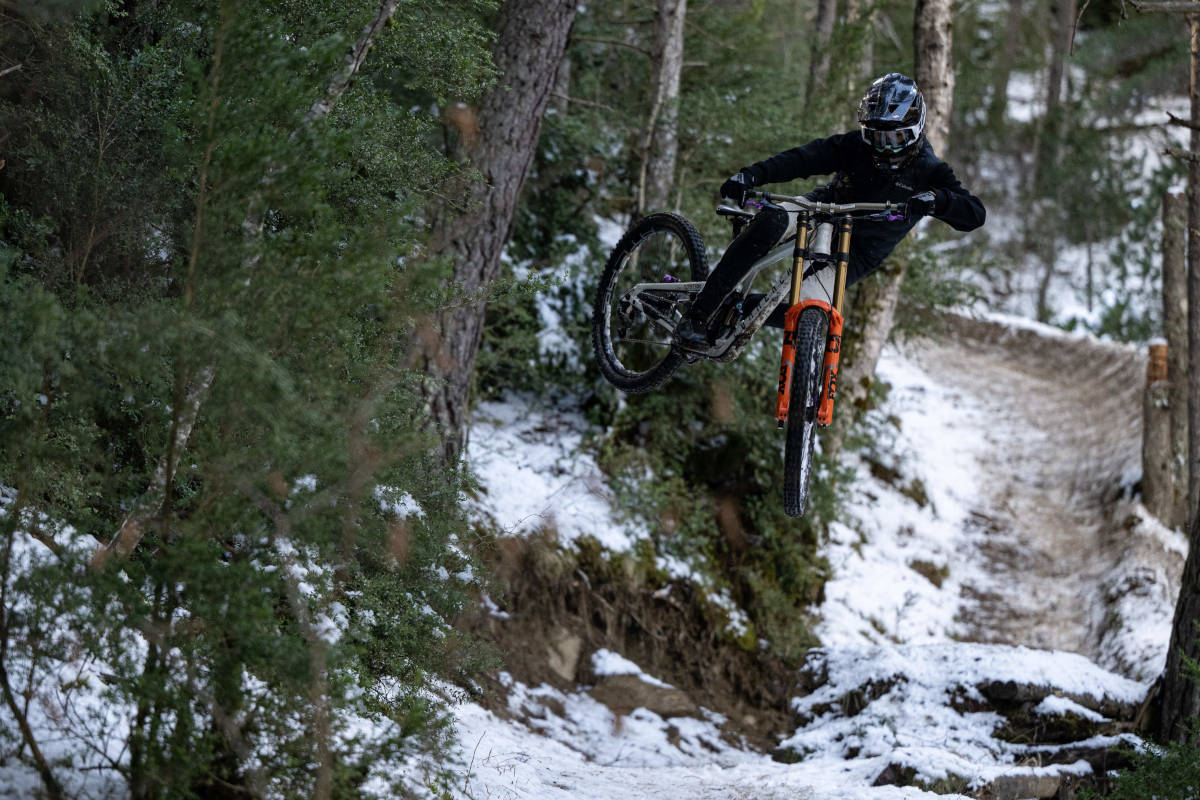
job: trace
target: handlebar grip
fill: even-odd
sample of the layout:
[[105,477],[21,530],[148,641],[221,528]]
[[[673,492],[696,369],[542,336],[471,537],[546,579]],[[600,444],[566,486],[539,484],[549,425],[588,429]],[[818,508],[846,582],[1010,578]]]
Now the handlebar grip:
[[753,218],[755,214],[729,206],[721,205],[716,208],[716,212],[719,216],[738,217],[748,219]]

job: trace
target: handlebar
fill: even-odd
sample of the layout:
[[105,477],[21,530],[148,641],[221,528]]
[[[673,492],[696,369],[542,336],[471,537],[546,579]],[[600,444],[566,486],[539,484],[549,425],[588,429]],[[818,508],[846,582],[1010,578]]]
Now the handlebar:
[[812,211],[836,215],[848,213],[872,211],[891,212],[897,212],[903,218],[905,207],[904,203],[887,202],[883,203],[856,203],[842,204],[817,202],[803,196],[791,196],[754,191],[749,191],[746,196],[751,197],[756,196],[769,203],[783,201],[795,204]]

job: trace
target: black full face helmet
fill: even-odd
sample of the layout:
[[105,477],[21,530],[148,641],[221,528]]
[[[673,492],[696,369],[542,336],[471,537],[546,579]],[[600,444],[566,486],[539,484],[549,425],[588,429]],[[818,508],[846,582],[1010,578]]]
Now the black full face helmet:
[[875,166],[883,170],[898,170],[910,161],[919,150],[923,139],[926,116],[926,106],[922,95],[914,80],[900,73],[890,73],[874,80],[860,103],[858,116],[863,138],[873,154]]

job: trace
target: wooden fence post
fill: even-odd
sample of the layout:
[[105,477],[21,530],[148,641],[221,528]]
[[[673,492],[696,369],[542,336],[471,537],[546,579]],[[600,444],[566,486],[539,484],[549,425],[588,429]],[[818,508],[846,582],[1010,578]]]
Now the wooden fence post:
[[1165,340],[1153,340],[1149,346],[1149,359],[1143,407],[1142,490],[1144,504],[1149,512],[1166,524],[1170,524],[1174,503],[1169,388],[1167,363],[1168,347]]

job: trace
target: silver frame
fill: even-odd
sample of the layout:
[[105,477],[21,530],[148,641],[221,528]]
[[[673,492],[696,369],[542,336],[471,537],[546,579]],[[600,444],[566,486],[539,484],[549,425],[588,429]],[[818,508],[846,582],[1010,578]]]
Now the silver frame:
[[[781,273],[771,284],[764,297],[751,315],[740,319],[730,332],[704,351],[684,351],[685,357],[691,360],[706,358],[727,362],[736,358],[788,294],[791,286],[791,270]],[[802,280],[801,299],[819,299],[832,303],[837,267],[832,257],[834,224],[828,220],[817,225],[802,267],[806,272],[811,261],[824,261],[824,267]],[[762,191],[761,196],[769,202],[777,202],[788,210],[789,215],[803,208],[832,215],[857,211],[899,211],[902,207],[893,203],[870,203],[838,204],[817,202],[802,196],[771,195]],[[754,263],[738,284],[743,290],[749,287],[765,268],[790,257],[795,249],[795,223],[789,222],[789,234],[768,254]],[[645,313],[638,296],[647,291],[666,291],[694,295],[704,287],[704,281],[644,283],[637,284],[627,292],[631,304]],[[606,325],[610,324],[611,295],[605,305]],[[654,325],[665,327],[660,320],[655,320]],[[681,316],[672,321],[677,324]]]

